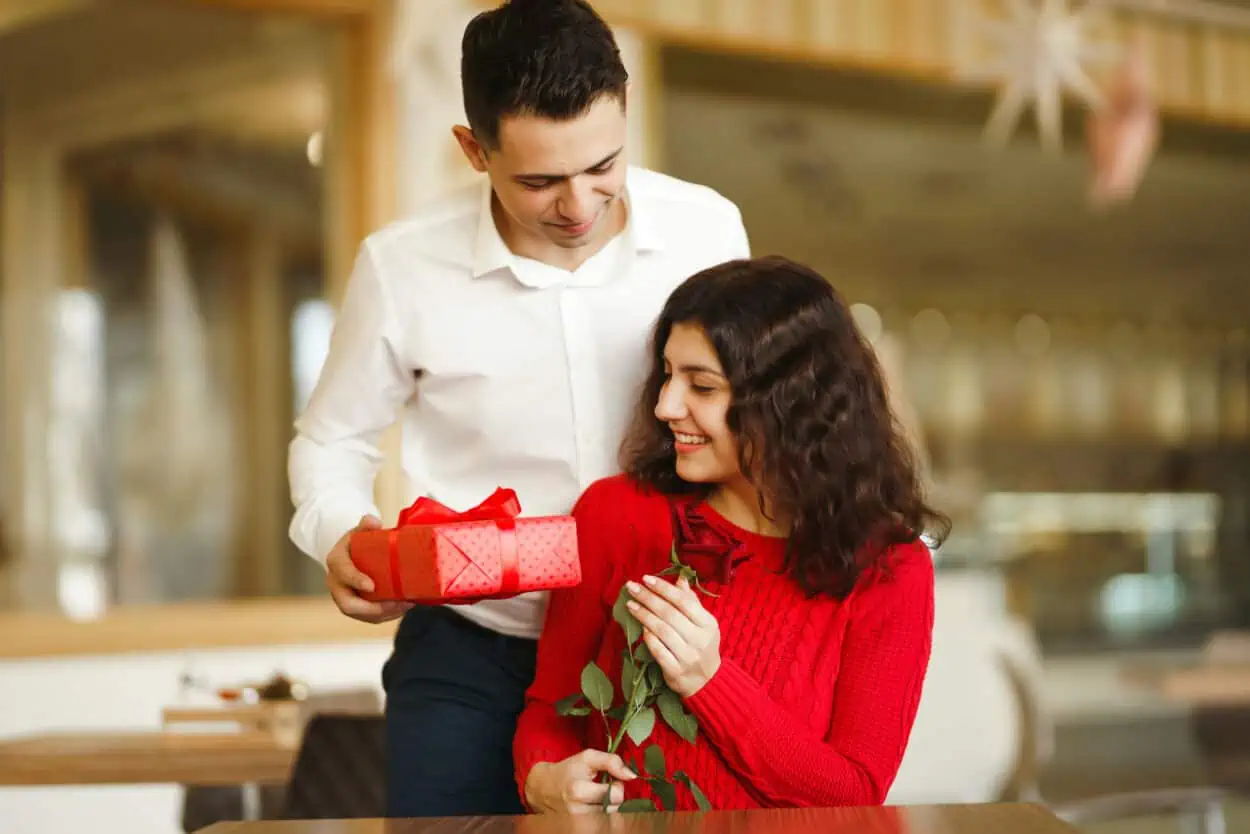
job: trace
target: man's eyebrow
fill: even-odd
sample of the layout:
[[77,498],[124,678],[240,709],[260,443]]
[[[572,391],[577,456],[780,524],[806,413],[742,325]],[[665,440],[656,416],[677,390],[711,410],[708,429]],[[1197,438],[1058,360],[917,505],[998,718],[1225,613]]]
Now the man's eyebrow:
[[[550,182],[557,182],[563,180],[568,179],[570,175],[560,174],[524,173],[514,175],[513,180],[540,180]],[[623,151],[625,147],[622,146],[585,170],[591,171],[605,166],[617,158]]]

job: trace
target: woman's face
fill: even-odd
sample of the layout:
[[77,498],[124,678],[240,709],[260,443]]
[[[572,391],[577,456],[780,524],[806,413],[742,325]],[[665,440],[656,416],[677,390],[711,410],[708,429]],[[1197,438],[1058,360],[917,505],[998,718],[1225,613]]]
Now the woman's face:
[[737,441],[727,425],[727,414],[732,398],[730,386],[714,349],[699,326],[677,323],[673,327],[664,348],[664,366],[666,377],[655,408],[655,417],[667,425],[674,436],[677,474],[688,483],[724,484],[741,476]]

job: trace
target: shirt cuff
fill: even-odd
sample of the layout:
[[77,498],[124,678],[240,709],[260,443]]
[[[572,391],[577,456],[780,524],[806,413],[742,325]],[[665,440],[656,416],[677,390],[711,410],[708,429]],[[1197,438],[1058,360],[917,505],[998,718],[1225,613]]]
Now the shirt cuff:
[[321,513],[316,523],[316,532],[312,539],[314,551],[311,555],[324,567],[329,554],[342,537],[357,526],[363,516],[370,515],[381,517],[378,509],[370,504],[363,503],[358,505],[345,505],[327,509]]

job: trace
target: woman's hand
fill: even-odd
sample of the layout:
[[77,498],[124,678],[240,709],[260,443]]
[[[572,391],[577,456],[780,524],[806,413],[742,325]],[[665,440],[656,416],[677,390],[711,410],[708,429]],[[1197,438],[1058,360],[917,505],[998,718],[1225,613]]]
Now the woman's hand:
[[[531,769],[524,786],[525,800],[530,809],[538,813],[583,814],[604,812],[604,795],[610,791],[608,812],[614,812],[624,800],[624,782],[637,778],[619,756],[595,750],[586,750],[557,763],[540,762]],[[608,773],[613,781],[606,783],[598,782],[600,773]]]
[[633,582],[627,583],[627,589],[634,600],[626,604],[644,628],[643,640],[660,667],[668,687],[684,699],[693,696],[713,677],[720,667],[719,641],[720,637],[718,621],[705,608],[684,577],[678,579],[676,584],[649,575],[643,579],[646,587]]

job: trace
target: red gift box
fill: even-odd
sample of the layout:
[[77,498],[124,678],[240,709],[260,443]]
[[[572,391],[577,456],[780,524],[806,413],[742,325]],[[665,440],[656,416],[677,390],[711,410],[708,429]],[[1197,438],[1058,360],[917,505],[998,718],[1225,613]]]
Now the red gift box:
[[349,548],[353,564],[374,581],[374,591],[360,596],[373,601],[397,600],[436,603],[460,603],[511,597],[524,592],[573,587],[581,581],[575,521],[569,516],[520,518],[520,503],[513,490],[501,488],[476,507],[459,513],[429,498],[421,498],[401,513],[396,528],[361,532],[352,535]]

